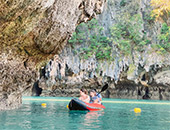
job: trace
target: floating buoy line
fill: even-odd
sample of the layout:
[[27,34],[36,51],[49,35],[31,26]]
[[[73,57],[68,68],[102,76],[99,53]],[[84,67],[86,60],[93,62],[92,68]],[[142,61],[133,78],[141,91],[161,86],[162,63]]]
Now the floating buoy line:
[[[170,102],[150,102],[136,101],[107,101],[103,100],[102,103],[110,103],[125,104],[146,104],[161,105],[170,105]],[[45,101],[60,102],[68,102],[72,99],[69,100],[63,99],[50,99],[40,98],[42,99],[34,98],[24,98],[21,100],[26,101]]]

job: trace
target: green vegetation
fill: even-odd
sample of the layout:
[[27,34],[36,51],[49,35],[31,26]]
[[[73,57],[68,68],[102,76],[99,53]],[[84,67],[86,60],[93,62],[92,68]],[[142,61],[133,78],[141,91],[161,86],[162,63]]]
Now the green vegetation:
[[70,45],[71,44],[73,48],[76,42],[76,44],[87,43],[88,46],[86,46],[82,47],[79,51],[80,56],[84,59],[88,59],[88,58],[93,56],[93,55],[98,59],[100,60],[103,59],[111,60],[111,53],[112,47],[110,46],[108,38],[102,34],[103,27],[99,26],[99,25],[96,19],[93,19],[87,23],[81,23],[77,28],[75,32],[74,32],[72,37],[69,41]]
[[120,5],[121,6],[125,6],[126,4],[126,0],[121,0]]
[[103,27],[101,27],[95,18],[87,23],[83,23],[78,26],[73,34],[72,38],[69,41],[73,48],[75,47],[75,44],[87,43],[88,46],[82,45],[83,47],[82,48],[78,50],[80,55],[82,59],[87,59],[90,57],[94,56],[99,60],[105,59],[110,61],[115,59],[111,56],[112,52],[112,46],[117,47],[122,55],[131,55],[133,50],[142,51],[144,51],[144,46],[150,43],[150,41],[146,39],[145,35],[146,34],[142,32],[142,27],[143,23],[140,15],[134,14],[136,15],[131,16],[130,14],[126,15],[112,27],[111,28],[111,37],[109,38],[103,35],[102,33]]
[[[169,26],[165,23],[162,24],[162,27],[159,35],[156,36],[158,40],[158,44],[151,44],[151,42],[148,38],[147,39],[146,33],[143,29],[143,21],[141,17],[141,15],[137,14],[131,15],[133,14],[125,14],[125,15],[118,19],[117,20],[116,24],[113,25],[110,29],[110,37],[107,37],[103,35],[103,27],[101,27],[96,19],[92,19],[92,20],[86,23],[82,23],[77,27],[75,32],[74,32],[72,37],[69,41],[69,42],[74,49],[76,53],[78,53],[81,58],[83,59],[87,59],[93,56],[95,56],[96,59],[101,60],[105,59],[106,60],[110,61],[114,60],[114,56],[111,54],[115,51],[114,48],[118,49],[120,54],[124,56],[131,56],[133,59],[133,53],[134,51],[143,52],[149,43],[150,44],[152,45],[153,49],[157,51],[158,53],[163,54],[170,51],[170,26]],[[150,24],[154,24],[155,18],[151,17],[150,13],[144,15],[144,20]],[[75,44],[80,44],[79,48],[75,49]],[[122,0],[122,3],[126,1]]]
[[153,24],[154,23],[156,18],[154,17],[156,16],[150,16],[152,15],[151,12],[146,12],[144,15],[144,20],[147,21],[148,24]]
[[143,23],[140,15],[135,14],[135,15],[132,16],[128,15],[115,24],[112,28],[111,26],[111,33],[112,37],[110,38],[114,45],[115,45],[119,48],[120,52],[124,55],[131,55],[133,50],[142,51],[144,50],[144,46],[149,43],[150,43],[150,41],[146,39],[145,35],[146,34],[142,32],[142,27]]
[[157,36],[159,41],[159,44],[156,44],[156,49],[157,49],[159,53],[163,54],[167,52],[170,52],[170,26],[169,26],[165,23],[163,23],[162,26],[160,34]]
[[72,35],[71,39],[69,41],[70,45],[71,43],[73,48],[76,42],[77,43],[81,43],[85,42],[86,38],[88,34],[87,30],[88,32],[87,28],[88,30],[88,28],[87,24],[83,23],[81,23],[76,29],[76,30]]

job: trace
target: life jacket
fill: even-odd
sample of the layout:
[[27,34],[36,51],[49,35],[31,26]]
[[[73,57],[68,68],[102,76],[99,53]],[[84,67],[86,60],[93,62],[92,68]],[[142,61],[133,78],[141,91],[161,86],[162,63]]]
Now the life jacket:
[[90,97],[90,102],[88,103],[94,103],[95,100],[98,99],[98,103],[100,103],[100,101],[98,97],[99,96],[93,96],[95,97]]

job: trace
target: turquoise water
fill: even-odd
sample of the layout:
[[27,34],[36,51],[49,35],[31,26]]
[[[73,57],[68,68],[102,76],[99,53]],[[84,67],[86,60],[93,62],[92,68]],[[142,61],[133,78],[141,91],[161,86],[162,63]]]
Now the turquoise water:
[[[20,108],[16,110],[4,111],[0,111],[0,130],[96,130],[94,129],[103,130],[170,130],[170,102],[166,101],[167,102],[157,101],[152,101],[140,100],[142,101],[132,100],[104,99],[103,103],[107,108],[103,111],[94,112],[72,111],[68,111],[66,106],[71,98],[49,98],[23,97],[23,104]],[[133,108],[140,107],[143,111],[139,114],[134,114]],[[42,102],[47,104],[46,108],[41,106]]]

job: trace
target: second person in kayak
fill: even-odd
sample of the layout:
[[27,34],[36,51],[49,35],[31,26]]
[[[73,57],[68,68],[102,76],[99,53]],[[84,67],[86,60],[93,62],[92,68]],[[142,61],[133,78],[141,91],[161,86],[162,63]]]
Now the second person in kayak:
[[90,93],[90,102],[88,103],[94,103],[101,104],[101,102],[99,98],[96,94],[96,91],[95,90],[91,90]]

